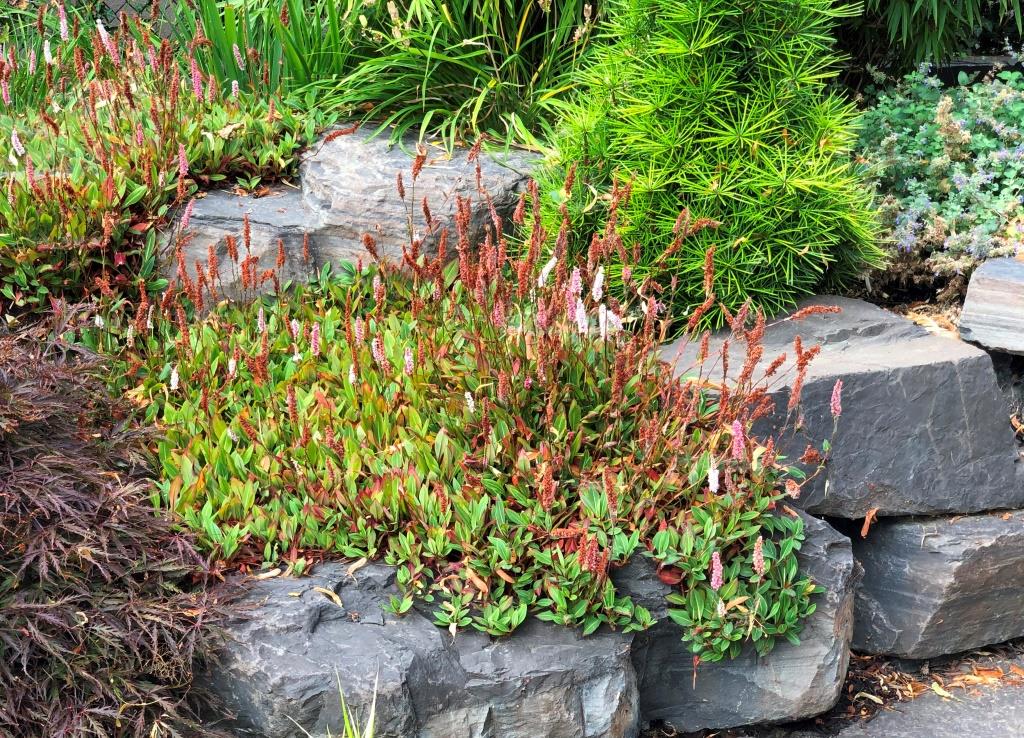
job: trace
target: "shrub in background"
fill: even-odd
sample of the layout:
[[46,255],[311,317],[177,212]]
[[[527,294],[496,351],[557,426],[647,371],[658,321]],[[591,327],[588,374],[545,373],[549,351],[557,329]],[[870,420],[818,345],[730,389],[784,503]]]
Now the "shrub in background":
[[[580,249],[605,219],[613,183],[632,183],[632,204],[622,212],[624,238],[637,248],[631,274],[617,267],[611,275],[614,291],[624,292],[632,280],[656,277],[677,315],[683,317],[703,300],[703,260],[708,246],[716,243],[714,294],[732,312],[748,300],[771,315],[827,282],[843,284],[880,259],[869,192],[848,157],[855,135],[853,106],[827,89],[835,69],[831,32],[836,21],[854,11],[831,0],[769,1],[746,5],[729,0],[617,0],[607,6],[604,44],[597,45],[577,98],[567,110],[565,126],[555,140],[559,162],[541,185],[545,222],[552,233],[566,217],[581,237]],[[722,227],[696,233],[665,254],[662,246],[707,220],[723,222]],[[567,197],[560,186],[571,164],[575,179]],[[715,308],[706,315],[710,325],[722,325],[726,314]]]
[[936,0],[929,2],[914,0],[866,0],[863,16],[850,23],[850,35],[847,44],[857,59],[904,72],[925,61],[942,62],[959,55],[969,55],[982,34],[993,35],[1001,41],[1004,35],[1023,34],[1021,0]]
[[167,518],[153,515],[148,489],[139,476],[144,450],[139,435],[124,423],[125,410],[107,396],[96,363],[79,359],[66,346],[46,343],[44,331],[27,334],[0,336],[0,602],[0,734],[14,738],[46,736],[168,736],[188,722],[190,712],[184,698],[190,680],[193,656],[202,654],[220,610],[208,594],[193,587],[204,578],[204,564],[188,537],[176,532]]
[[505,138],[528,139],[553,118],[556,100],[574,85],[573,74],[586,47],[597,11],[594,0],[459,0],[455,2],[436,0],[347,0],[343,2],[287,0],[283,3],[255,0],[240,7],[218,0],[194,0],[195,8],[181,8],[180,33],[199,31],[211,43],[200,52],[200,60],[225,84],[234,78],[275,92],[280,84],[296,103],[393,127],[395,138],[408,131],[444,138],[450,146],[463,137],[474,138],[478,132],[494,132]]
[[339,79],[350,71],[367,54],[369,47],[367,29],[384,10],[384,4],[351,0],[252,0],[241,4],[219,0],[183,0],[175,6],[176,22],[173,31],[181,46],[194,46],[194,53],[204,71],[212,75],[225,87],[237,82],[242,89],[265,94],[290,93],[307,84]]
[[[353,269],[289,293],[287,299],[221,306],[201,323],[188,320],[189,305],[209,301],[217,274],[180,272],[187,298],[170,293],[154,312],[154,332],[144,322],[87,331],[92,342],[118,333],[131,342],[120,377],[136,386],[126,392],[166,434],[156,445],[163,476],[155,503],[179,512],[216,556],[250,565],[283,560],[298,570],[324,552],[383,559],[394,565],[405,596],[391,606],[404,613],[418,596],[436,602],[436,622],[453,630],[470,626],[497,635],[512,632],[529,614],[591,632],[603,624],[631,630],[649,625],[650,614],[616,592],[608,573],[636,554],[652,557],[666,580],[677,585],[671,613],[704,661],[736,655],[747,640],[766,653],[779,637],[795,641],[816,586],[797,570],[803,523],[784,503],[799,490],[799,472],[786,469],[774,449],[749,435],[750,424],[771,410],[766,380],[754,381],[765,319],[744,309],[733,319],[733,342],[748,346],[742,377],[729,387],[709,375],[716,360],[678,379],[656,351],[666,328],[652,285],[638,282],[625,302],[606,294],[606,267],[622,240],[614,225],[629,193],[616,189],[607,233],[594,241],[588,259],[576,263],[567,252],[568,233],[549,241],[535,219],[522,260],[509,258],[503,227],[497,219],[484,245],[468,242],[469,203],[458,202],[458,232],[429,260],[418,254],[418,241],[405,249],[405,272],[385,265]],[[244,256],[245,234],[238,240],[239,269],[250,286],[263,268]],[[816,350],[795,345],[802,373]],[[409,233],[438,227],[424,205],[424,218]],[[454,247],[459,259],[446,268],[444,250]],[[713,282],[710,252],[705,280]]]
[[[255,187],[263,177],[276,177],[290,171],[302,142],[313,133],[302,118],[276,105],[273,98],[263,100],[221,89],[185,57],[184,68],[173,47],[138,25],[110,34],[98,23],[90,34],[77,37],[58,20],[56,30],[44,25],[43,53],[31,54],[40,44],[10,47],[0,66],[0,141],[5,169],[0,200],[0,307],[14,313],[46,306],[48,297],[72,297],[124,287],[154,276],[157,242],[155,229],[174,205],[183,203],[196,187],[238,179],[246,188]],[[35,108],[23,105],[18,93],[44,87],[46,100]],[[49,8],[41,18],[57,17],[57,11]]]
[[946,299],[962,294],[972,270],[985,258],[1017,254],[1024,240],[1024,77],[1020,72],[1003,72],[985,81],[948,88],[922,70],[908,75],[899,85],[880,94],[877,104],[866,113],[858,152],[875,177],[894,267],[873,277],[873,286],[882,290],[922,289],[941,292]]

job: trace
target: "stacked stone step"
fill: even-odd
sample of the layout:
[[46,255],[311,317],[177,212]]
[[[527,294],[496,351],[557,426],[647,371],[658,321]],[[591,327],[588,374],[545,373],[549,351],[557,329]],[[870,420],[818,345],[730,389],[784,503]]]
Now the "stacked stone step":
[[[798,322],[782,321],[767,330],[765,357],[787,350],[798,333],[806,345],[821,343],[822,353],[813,361],[802,393],[803,433],[783,444],[790,457],[799,457],[807,440],[830,438],[834,426],[828,403],[836,379],[843,380],[843,410],[826,472],[805,488],[797,503],[810,513],[827,518],[851,533],[854,557],[864,573],[855,598],[854,650],[919,659],[954,653],[1024,635],[1024,512],[1024,488],[1006,404],[998,388],[989,355],[953,336],[935,335],[905,319],[863,302],[840,297],[812,301],[841,307],[842,313],[817,315]],[[781,427],[790,388],[784,385],[776,392],[778,415],[767,425]],[[683,369],[689,351],[684,349],[676,365]]]

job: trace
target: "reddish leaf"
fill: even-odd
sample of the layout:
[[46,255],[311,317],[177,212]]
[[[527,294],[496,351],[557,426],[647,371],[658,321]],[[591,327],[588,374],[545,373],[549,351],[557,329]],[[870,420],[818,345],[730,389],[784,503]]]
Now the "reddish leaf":
[[872,523],[876,521],[877,519],[878,508],[871,508],[866,515],[860,532],[861,538],[866,538]]
[[665,584],[671,586],[677,585],[681,582],[683,577],[682,572],[678,567],[666,567],[658,570],[657,573],[658,578]]

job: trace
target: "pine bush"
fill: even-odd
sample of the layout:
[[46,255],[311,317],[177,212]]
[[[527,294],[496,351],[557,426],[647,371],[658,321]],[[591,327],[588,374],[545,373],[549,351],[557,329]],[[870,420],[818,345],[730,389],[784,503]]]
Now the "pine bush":
[[[555,164],[546,175],[542,194],[547,229],[560,230],[563,219],[585,236],[603,220],[614,182],[632,181],[632,204],[623,214],[624,250],[637,267],[613,274],[613,284],[654,275],[664,289],[662,298],[681,318],[704,299],[702,279],[705,250],[716,243],[714,292],[720,302],[733,311],[746,301],[774,314],[829,281],[842,284],[883,258],[875,243],[877,227],[870,194],[849,154],[856,135],[854,106],[830,89],[837,61],[831,31],[838,20],[854,11],[831,0],[612,0],[603,30],[604,38],[585,71],[580,93],[567,107]],[[682,239],[706,218],[721,224]],[[720,326],[724,313],[716,308],[705,319]],[[562,187],[569,169],[576,169],[569,193]]]

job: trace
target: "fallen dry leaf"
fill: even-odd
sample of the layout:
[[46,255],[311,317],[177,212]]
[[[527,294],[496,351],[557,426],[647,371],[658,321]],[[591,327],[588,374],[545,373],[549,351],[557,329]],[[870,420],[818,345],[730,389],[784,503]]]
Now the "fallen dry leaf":
[[233,133],[244,125],[243,123],[239,122],[237,123],[229,124],[217,131],[217,135],[223,139],[229,139]]
[[355,572],[362,568],[366,565],[368,561],[366,557],[364,557],[359,559],[354,562],[347,568],[346,573],[349,578],[354,578]]
[[974,675],[980,677],[999,680],[1003,678],[1005,674],[1001,668],[995,667],[982,667],[974,666],[973,671]]
[[941,697],[945,699],[956,700],[957,698],[953,695],[940,686],[937,681],[931,683],[931,690]]
[[879,705],[883,705],[884,701],[880,698],[874,695],[862,691],[855,694],[853,698],[855,701],[861,698],[864,698],[872,701]]
[[878,508],[870,508],[865,517],[860,533],[862,538],[866,538],[871,526],[877,519]]
[[320,593],[335,603],[339,607],[344,607],[340,598],[333,590],[318,586],[313,588],[313,591]]

